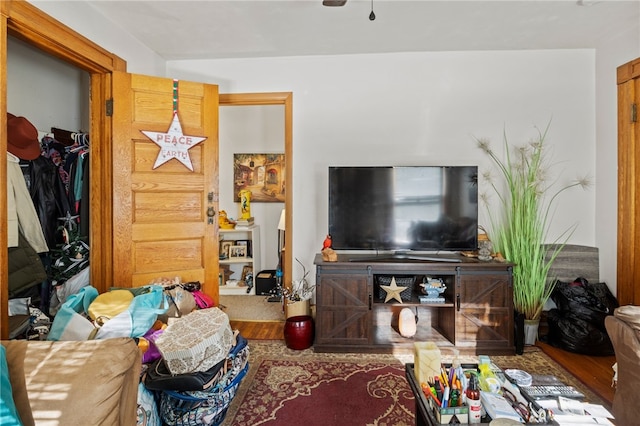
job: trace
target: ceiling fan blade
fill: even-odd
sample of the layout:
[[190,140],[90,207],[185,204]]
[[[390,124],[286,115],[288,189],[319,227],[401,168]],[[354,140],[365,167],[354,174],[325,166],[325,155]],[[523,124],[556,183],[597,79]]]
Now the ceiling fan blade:
[[323,6],[335,7],[338,6],[343,6],[345,5],[347,0],[323,0],[322,5],[323,3]]

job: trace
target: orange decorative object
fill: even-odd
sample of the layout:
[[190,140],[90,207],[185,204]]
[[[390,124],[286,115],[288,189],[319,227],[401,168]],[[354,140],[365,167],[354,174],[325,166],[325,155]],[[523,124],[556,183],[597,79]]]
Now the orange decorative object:
[[326,248],[321,251],[322,257],[324,261],[332,262],[336,262],[337,260],[337,254],[334,250],[330,248]]
[[323,250],[328,248],[332,248],[332,239],[331,235],[327,235],[323,243]]

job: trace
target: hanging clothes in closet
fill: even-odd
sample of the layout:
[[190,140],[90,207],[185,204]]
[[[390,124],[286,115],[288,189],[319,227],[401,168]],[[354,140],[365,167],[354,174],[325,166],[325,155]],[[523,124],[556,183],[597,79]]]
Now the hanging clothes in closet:
[[74,132],[70,135],[74,142],[67,150],[68,151],[65,162],[65,168],[68,172],[68,197],[73,215],[78,216],[78,222],[80,230],[80,236],[84,238],[87,243],[89,243],[89,163],[89,137],[88,133]]
[[[61,182],[56,187],[55,195],[63,209],[59,209],[55,218],[54,234],[57,238],[63,240],[58,242],[57,249],[52,250],[52,271],[51,276],[54,285],[62,284],[88,266],[89,236],[89,158],[89,134],[80,132],[72,132],[52,127],[52,135],[45,136],[42,140],[43,154],[54,166],[57,170],[57,177]],[[46,225],[51,228],[51,223]]]
[[43,282],[46,278],[44,267],[38,254],[47,253],[49,249],[44,235],[19,162],[32,160],[40,156],[40,147],[36,128],[26,118],[7,113],[7,178],[8,252],[9,298],[19,297],[23,294],[32,293],[33,288]]
[[[54,193],[58,207],[58,211],[54,222],[44,225],[55,232],[59,226],[69,226],[69,220],[79,227],[79,235],[89,245],[89,231],[90,227],[89,216],[89,137],[87,133],[69,131],[56,128],[52,128],[52,136],[46,136],[42,139],[43,157],[47,158],[57,171],[59,181],[56,185]],[[42,197],[38,201],[33,202],[43,202]]]

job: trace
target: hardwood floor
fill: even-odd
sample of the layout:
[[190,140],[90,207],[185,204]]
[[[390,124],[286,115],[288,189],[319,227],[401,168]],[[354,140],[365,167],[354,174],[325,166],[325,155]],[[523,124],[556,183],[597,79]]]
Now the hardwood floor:
[[[538,341],[537,345],[548,355],[581,381],[588,388],[602,398],[610,410],[614,394],[614,389],[611,385],[613,371],[612,366],[615,362],[615,356],[589,356],[572,353],[551,346]],[[246,339],[271,340],[283,339],[284,327],[284,321],[274,322],[257,322],[231,321],[231,327],[238,330]]]
[[231,320],[230,323],[232,329],[238,329],[241,335],[248,339],[265,340],[275,340],[284,339],[284,321],[237,321]]
[[613,374],[612,366],[615,362],[615,356],[590,356],[577,354],[560,349],[538,341],[535,345],[541,347],[544,352],[555,361],[576,377],[587,387],[601,398],[607,403],[607,408],[611,408],[615,390],[611,385]]

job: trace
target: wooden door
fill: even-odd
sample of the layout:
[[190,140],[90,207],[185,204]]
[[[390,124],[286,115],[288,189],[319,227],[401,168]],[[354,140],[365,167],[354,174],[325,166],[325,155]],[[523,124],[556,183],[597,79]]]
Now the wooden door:
[[[218,300],[218,216],[208,216],[218,211],[218,86],[182,81],[175,82],[170,79],[116,72],[113,76],[113,237],[114,285],[128,287],[141,286],[158,277],[181,277],[182,281],[201,281],[205,292]],[[187,152],[193,171],[183,162],[170,156],[167,162],[158,161],[162,148],[142,132],[168,133],[176,109],[183,136],[206,137],[204,141],[191,144]],[[173,102],[177,92],[177,103]]]
[[638,117],[640,106],[640,58],[619,67],[617,71],[618,95],[618,189],[617,274],[617,299],[621,305],[633,304],[640,305],[640,127],[638,123]]

